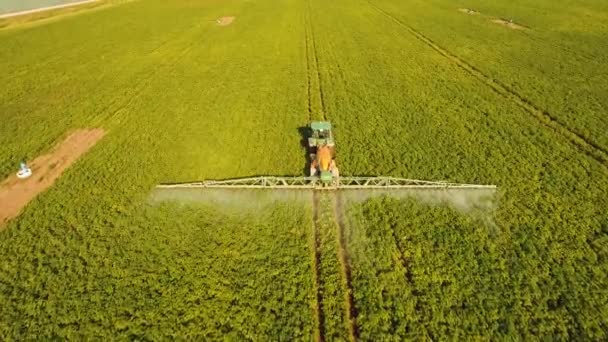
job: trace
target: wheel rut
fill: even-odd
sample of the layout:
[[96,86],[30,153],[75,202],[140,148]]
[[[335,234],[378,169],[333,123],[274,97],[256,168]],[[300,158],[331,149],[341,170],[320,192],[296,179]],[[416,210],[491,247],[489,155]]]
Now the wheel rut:
[[500,81],[490,77],[469,63],[445,49],[417,30],[403,22],[391,14],[370,1],[367,1],[371,7],[389,19],[397,24],[420,41],[440,54],[448,59],[470,75],[476,78],[496,93],[516,104],[534,117],[542,126],[551,130],[574,146],[575,149],[583,153],[596,161],[606,168],[608,168],[608,149],[601,146],[590,138],[561,123],[559,119],[550,113],[542,109],[537,105],[505,84]]
[[345,298],[349,324],[349,335],[351,341],[357,341],[360,335],[357,323],[358,310],[357,310],[352,283],[352,272],[350,255],[349,255],[347,247],[346,226],[344,215],[343,196],[339,193],[333,194],[333,207],[337,230],[338,244],[338,255],[340,263],[344,285],[346,289],[346,294]]
[[306,45],[307,68],[308,74],[308,87],[309,113],[312,122],[316,114],[324,120],[327,120],[325,101],[325,95],[323,89],[323,82],[319,67],[319,58],[311,16],[312,12],[312,6],[310,0],[306,0],[305,19]]
[[[313,274],[316,300],[315,311],[316,329],[314,337],[315,341],[332,340],[339,337],[353,341],[357,341],[359,337],[359,331],[356,321],[357,314],[352,287],[352,273],[346,245],[345,224],[342,212],[342,199],[336,194],[313,191],[312,200],[313,228],[313,258],[314,270]],[[312,20],[313,8],[310,0],[304,0],[304,22],[307,78],[306,83],[308,117],[309,121],[320,120],[328,120],[325,94],[323,86],[323,77],[319,68],[320,64],[319,53]]]
[[414,285],[413,275],[411,271],[411,263],[409,259],[405,255],[403,248],[399,242],[399,238],[396,231],[394,224],[391,228],[391,233],[394,240],[396,249],[399,253],[398,257],[401,264],[404,270],[404,274],[406,283],[410,285]]
[[319,217],[319,201],[318,194],[313,191],[312,198],[312,205],[313,224],[312,228],[313,246],[313,281],[315,288],[316,303],[315,304],[315,311],[316,329],[314,339],[319,342],[323,342],[325,339],[325,333],[323,305],[323,296],[321,282],[321,260],[319,228],[317,224]]
[[310,36],[309,32],[308,17],[307,19],[308,12],[305,15],[305,52],[306,62],[307,84],[307,94],[308,116],[309,122],[313,120],[313,116],[312,93],[312,85],[311,74],[312,70],[309,53],[310,49],[309,36]]

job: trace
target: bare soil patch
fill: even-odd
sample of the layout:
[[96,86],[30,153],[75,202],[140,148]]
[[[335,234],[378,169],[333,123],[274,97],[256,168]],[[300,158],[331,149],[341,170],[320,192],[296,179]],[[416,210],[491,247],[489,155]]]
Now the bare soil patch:
[[33,175],[26,179],[18,179],[15,174],[12,175],[0,183],[0,225],[18,216],[23,208],[40,193],[49,188],[61,175],[65,170],[92,147],[104,136],[105,132],[101,129],[79,129],[69,134],[64,140],[59,143],[47,154],[40,156],[27,165],[31,168]]
[[234,21],[235,17],[233,16],[224,16],[226,17],[221,17],[216,20],[217,25],[220,26],[225,26],[229,25]]
[[528,28],[527,27],[513,22],[512,20],[508,20],[499,18],[494,18],[496,19],[492,19],[492,23],[493,22],[497,24],[503,25],[512,29],[520,30],[524,29]]
[[463,13],[465,13],[471,15],[476,15],[481,13],[479,12],[471,9],[465,8],[459,8],[458,10]]

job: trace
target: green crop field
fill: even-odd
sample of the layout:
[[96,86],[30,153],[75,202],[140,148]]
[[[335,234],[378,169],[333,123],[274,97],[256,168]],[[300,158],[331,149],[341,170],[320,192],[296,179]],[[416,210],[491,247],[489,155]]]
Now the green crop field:
[[[75,128],[103,128],[106,136],[0,230],[0,340],[314,340],[318,341],[487,340],[607,340],[608,331],[608,2],[601,0],[466,0],[333,0],[142,0],[106,2],[92,9],[0,21],[0,180],[13,175],[20,162],[42,155]],[[331,120],[337,144],[337,162],[343,175],[381,176],[498,185],[492,208],[465,209],[450,202],[388,197],[362,199],[324,192],[264,200],[246,197],[227,205],[195,200],[157,202],[151,199],[155,184],[270,175],[303,175],[306,163],[301,130],[312,120]],[[231,25],[217,25],[217,18],[234,16]],[[494,23],[495,19],[512,20],[518,27]]]

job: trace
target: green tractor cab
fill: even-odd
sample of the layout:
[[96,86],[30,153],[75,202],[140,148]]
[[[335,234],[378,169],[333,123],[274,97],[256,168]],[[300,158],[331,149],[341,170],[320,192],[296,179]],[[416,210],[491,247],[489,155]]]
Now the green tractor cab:
[[326,145],[330,147],[334,147],[335,143],[332,131],[332,126],[330,122],[324,121],[314,121],[310,123],[311,134],[308,139],[309,147],[311,148],[315,148],[319,146]]

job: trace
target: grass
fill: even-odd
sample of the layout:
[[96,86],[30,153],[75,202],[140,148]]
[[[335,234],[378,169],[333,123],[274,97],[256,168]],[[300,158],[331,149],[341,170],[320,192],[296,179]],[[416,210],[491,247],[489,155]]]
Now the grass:
[[[232,216],[202,205],[148,204],[150,191],[158,183],[265,175],[301,175],[305,162],[298,129],[312,119],[328,118],[334,124],[342,175],[381,175],[499,185],[496,209],[483,215],[409,201],[377,200],[350,206],[346,232],[358,332],[360,340],[397,340],[407,338],[506,339],[605,339],[608,330],[607,253],[608,164],[602,162],[606,141],[604,44],[606,7],[602,2],[524,3],[474,1],[469,3],[376,0],[350,2],[339,0],[172,1],[144,0],[0,30],[0,128],[0,177],[13,173],[20,161],[42,154],[73,127],[102,127],[109,133],[0,233],[0,335],[5,339],[50,338],[306,339],[315,337],[316,286],[325,287],[324,326],[326,339],[349,339],[345,284],[334,220],[319,222],[320,274],[315,280],[311,238],[312,210],[306,205],[287,203],[256,215]],[[487,17],[512,17],[531,29],[519,31],[492,23]],[[548,124],[516,98],[553,117],[558,124]],[[237,17],[231,25],[219,28],[214,20],[224,15]],[[474,8],[483,14],[471,17],[456,10],[460,7]],[[584,149],[566,133],[571,132],[588,143]]]

